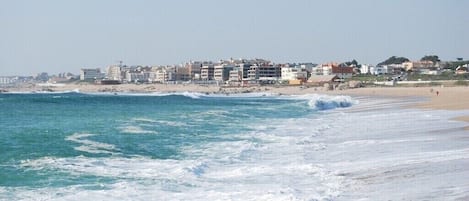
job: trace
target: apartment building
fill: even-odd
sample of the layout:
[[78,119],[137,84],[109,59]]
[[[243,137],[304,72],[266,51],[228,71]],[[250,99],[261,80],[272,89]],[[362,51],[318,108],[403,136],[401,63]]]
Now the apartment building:
[[101,72],[101,70],[99,68],[89,69],[84,68],[80,70],[80,80],[84,81],[85,80],[100,80],[104,78],[105,76],[105,74]]

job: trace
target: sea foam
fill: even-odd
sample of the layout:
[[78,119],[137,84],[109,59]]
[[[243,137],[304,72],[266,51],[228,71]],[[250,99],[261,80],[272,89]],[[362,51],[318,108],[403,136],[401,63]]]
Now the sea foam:
[[335,96],[319,95],[315,95],[317,96],[312,96],[308,103],[310,107],[314,109],[321,110],[325,110],[338,108],[342,108],[349,107],[353,105],[358,103],[358,101],[354,100],[349,96]]
[[74,148],[75,150],[85,152],[96,154],[102,153],[107,154],[111,154],[115,153],[112,151],[116,151],[119,149],[116,149],[114,145],[105,143],[98,142],[87,139],[86,138],[93,136],[95,135],[93,134],[77,133],[74,134],[69,136],[65,138],[65,140],[70,141],[81,144],[81,145]]

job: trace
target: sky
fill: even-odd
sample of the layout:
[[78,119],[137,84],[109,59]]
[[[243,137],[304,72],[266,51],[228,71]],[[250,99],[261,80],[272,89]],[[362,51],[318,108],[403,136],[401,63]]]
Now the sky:
[[293,62],[307,62],[320,63],[334,61],[343,62],[355,59],[360,63],[369,64],[376,64],[392,56],[403,56],[413,60],[418,60],[425,55],[437,55],[443,60],[454,60],[458,57],[469,58],[469,0],[274,0],[108,0],[0,0],[0,75],[34,75],[41,72],[53,74],[64,72],[79,73],[80,68],[102,68],[122,61],[128,65],[161,65],[180,64],[187,61],[228,59],[233,58],[264,58],[276,63]]

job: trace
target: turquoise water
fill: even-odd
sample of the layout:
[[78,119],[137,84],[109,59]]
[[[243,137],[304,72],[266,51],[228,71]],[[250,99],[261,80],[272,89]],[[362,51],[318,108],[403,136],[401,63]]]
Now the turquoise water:
[[395,99],[370,99],[365,97],[331,96],[312,94],[300,96],[280,96],[268,94],[210,95],[194,93],[140,94],[22,93],[0,94],[0,200],[355,200],[359,199],[382,200],[396,199],[425,200],[457,200],[469,195],[469,169],[469,143],[463,122],[451,121],[454,116],[467,115],[467,111],[432,111],[404,108],[400,106],[413,103],[411,98],[406,103]]
[[282,99],[267,97],[212,97],[204,96],[198,97],[183,95],[104,95],[91,95],[75,93],[65,93],[61,94],[0,94],[1,113],[0,118],[0,169],[0,186],[12,188],[19,187],[38,188],[80,185],[89,189],[101,189],[103,184],[117,182],[118,178],[96,174],[78,174],[53,167],[31,167],[27,162],[47,158],[58,158],[63,159],[80,157],[97,159],[117,157],[122,158],[143,157],[158,160],[185,160],[200,157],[195,154],[189,155],[183,150],[189,147],[196,149],[208,143],[244,140],[233,134],[251,132],[257,124],[273,119],[300,117],[316,112],[304,100]]

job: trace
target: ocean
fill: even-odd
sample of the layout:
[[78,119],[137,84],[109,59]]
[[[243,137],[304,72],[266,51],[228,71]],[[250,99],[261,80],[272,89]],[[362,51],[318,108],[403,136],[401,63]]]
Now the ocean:
[[195,93],[114,94],[100,93],[90,94],[69,92],[65,93],[18,93],[0,94],[0,200],[469,200],[469,133],[463,129],[465,123],[450,119],[468,112],[414,109],[406,106],[423,100],[419,98],[402,99],[317,95],[282,96],[264,93],[254,94],[210,95]]

